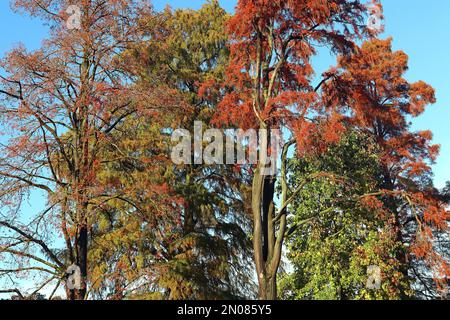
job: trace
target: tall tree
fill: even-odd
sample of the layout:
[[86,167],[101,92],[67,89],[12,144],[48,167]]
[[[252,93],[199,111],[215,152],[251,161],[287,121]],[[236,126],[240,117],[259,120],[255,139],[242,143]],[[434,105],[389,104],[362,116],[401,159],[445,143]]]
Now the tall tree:
[[[41,214],[35,215],[31,224],[26,227],[17,225],[17,217],[10,215],[1,221],[1,225],[14,233],[14,237],[4,237],[0,254],[9,256],[12,263],[17,262],[19,267],[11,271],[20,271],[24,258],[31,262],[30,269],[41,270],[43,264],[50,276],[43,285],[48,284],[51,279],[64,280],[68,266],[80,267],[82,283],[74,288],[66,286],[67,296],[71,299],[85,299],[87,295],[88,273],[88,250],[94,215],[100,203],[105,204],[111,201],[128,201],[121,191],[110,187],[107,191],[96,176],[96,171],[115,160],[101,158],[115,147],[111,133],[127,118],[133,115],[152,116],[176,98],[169,88],[159,90],[150,84],[145,87],[132,84],[116,56],[143,38],[138,19],[152,14],[151,7],[140,1],[90,0],[49,0],[44,2],[36,0],[14,0],[13,7],[41,18],[50,26],[50,38],[44,42],[42,48],[30,53],[22,47],[15,48],[0,62],[4,73],[0,82],[1,103],[0,113],[7,140],[0,150],[1,197],[4,204],[19,207],[23,195],[39,190],[47,196],[48,208]],[[64,247],[63,253],[59,254],[48,245],[48,225],[52,225],[63,235]],[[32,253],[36,247],[44,254]],[[48,221],[46,226],[40,221]]]
[[[352,40],[366,36],[369,32],[364,24],[366,10],[363,4],[358,1],[335,0],[331,1],[307,0],[290,1],[240,0],[236,8],[236,13],[228,24],[231,54],[227,80],[229,91],[220,104],[217,122],[234,125],[241,128],[266,129],[283,128],[283,132],[289,131],[292,141],[285,145],[282,155],[281,184],[282,188],[281,203],[276,212],[275,187],[278,176],[264,176],[263,171],[268,159],[260,158],[253,172],[252,192],[253,236],[254,257],[259,285],[259,298],[264,299],[277,299],[277,273],[280,263],[286,226],[286,210],[295,195],[288,199],[285,166],[289,147],[297,141],[299,152],[307,151],[312,132],[325,131],[323,135],[328,140],[335,140],[340,129],[338,113],[323,109],[317,93],[327,79],[327,75],[317,86],[313,85],[314,72],[310,59],[317,53],[315,45],[328,46],[335,52],[350,53],[354,45]],[[260,136],[264,149],[270,141],[270,137]]]
[[[146,293],[143,289],[138,297],[153,298],[158,292],[161,299],[220,299],[252,297],[253,293],[249,262],[251,243],[248,236],[249,224],[248,207],[245,200],[248,185],[243,172],[232,167],[220,165],[185,164],[177,165],[170,164],[166,181],[168,185],[182,201],[179,221],[167,235],[165,241],[160,246],[166,254],[152,267],[161,271],[153,275],[153,286]],[[160,79],[184,97],[189,106],[181,114],[177,115],[177,121],[166,126],[165,132],[170,133],[178,127],[187,128],[193,134],[194,121],[202,121],[204,129],[210,127],[211,117],[217,105],[217,98],[221,95],[209,85],[221,82],[228,59],[227,38],[224,25],[230,16],[219,6],[218,1],[209,1],[198,10],[182,9],[174,10],[167,8],[158,15],[157,19],[145,20],[149,40],[126,53],[125,59],[135,67],[141,81],[151,83],[156,79]],[[170,136],[165,136],[166,142],[170,142]]]
[[427,106],[435,102],[434,89],[423,81],[410,83],[403,77],[408,67],[408,57],[403,51],[392,51],[392,39],[371,41],[363,44],[360,50],[349,56],[340,57],[338,68],[330,73],[332,80],[324,87],[329,103],[349,108],[351,112],[347,120],[350,125],[372,137],[381,148],[383,170],[382,174],[384,195],[381,199],[372,201],[382,201],[392,216],[397,240],[403,245],[396,254],[403,267],[402,271],[405,277],[416,274],[412,261],[419,259],[427,261],[433,273],[439,290],[446,290],[449,265],[445,257],[436,250],[435,232],[448,232],[449,213],[446,209],[445,198],[433,187],[431,163],[433,164],[439,152],[439,146],[432,144],[432,133],[428,131],[411,132],[409,119],[421,115]]

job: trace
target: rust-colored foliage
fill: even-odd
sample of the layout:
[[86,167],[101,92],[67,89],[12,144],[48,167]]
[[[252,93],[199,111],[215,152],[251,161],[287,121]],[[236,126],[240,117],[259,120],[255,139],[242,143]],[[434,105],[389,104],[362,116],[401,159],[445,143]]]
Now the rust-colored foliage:
[[431,183],[431,166],[439,153],[439,145],[432,145],[432,133],[428,131],[411,132],[409,119],[422,114],[427,106],[435,102],[434,89],[423,81],[409,83],[403,76],[408,68],[408,57],[403,51],[392,51],[392,38],[385,40],[377,39],[364,43],[358,51],[349,56],[342,56],[339,60],[338,69],[331,70],[333,80],[324,85],[325,101],[336,108],[342,106],[348,115],[346,121],[350,125],[360,129],[373,137],[377,144],[381,146],[384,172],[385,204],[395,218],[394,222],[399,241],[407,245],[405,230],[411,228],[411,224],[415,222],[415,239],[410,245],[409,253],[403,257],[403,262],[407,261],[410,253],[417,258],[426,260],[433,271],[439,289],[444,289],[449,270],[449,266],[433,244],[436,239],[432,231],[448,231],[449,212]]
[[[30,235],[34,226],[20,228],[36,246],[43,248],[50,259],[48,263],[37,255],[28,256],[33,263],[40,262],[53,269],[49,282],[64,279],[67,267],[73,263],[79,266],[83,277],[81,287],[75,290],[67,290],[68,299],[85,299],[87,294],[89,241],[97,212],[120,201],[139,212],[139,198],[135,196],[137,190],[121,189],[117,179],[100,180],[97,173],[114,165],[123,165],[124,161],[147,163],[149,158],[142,154],[138,160],[120,148],[115,131],[120,129],[125,120],[134,117],[148,117],[157,122],[159,112],[166,108],[183,105],[175,91],[152,83],[133,83],[130,67],[118,56],[132,44],[144,39],[139,19],[152,15],[152,7],[140,1],[128,0],[80,0],[76,1],[56,0],[15,0],[14,8],[44,19],[51,29],[51,35],[37,51],[29,52],[22,47],[18,47],[9,52],[0,64],[3,70],[0,82],[1,103],[0,107],[1,119],[8,142],[1,148],[0,173],[2,180],[1,198],[12,205],[20,205],[22,195],[33,190],[40,190],[47,195],[48,209],[43,213],[35,216],[33,222],[38,224],[41,219],[48,221],[63,235],[65,242],[64,254],[59,255],[50,250],[39,234]],[[141,198],[157,200],[165,196],[168,191],[164,184],[155,184],[135,185],[149,190]],[[75,4],[80,10],[80,29],[68,28],[66,21],[70,17],[66,9]],[[23,246],[23,242],[19,242],[7,250],[14,256],[25,256],[30,248],[27,244],[19,250],[12,248]],[[161,214],[162,208],[173,203],[169,200],[157,202],[161,207],[153,208],[156,217]],[[154,165],[162,163],[156,157],[150,156]],[[152,170],[150,165],[143,165],[141,170]],[[14,215],[9,220],[14,221]]]

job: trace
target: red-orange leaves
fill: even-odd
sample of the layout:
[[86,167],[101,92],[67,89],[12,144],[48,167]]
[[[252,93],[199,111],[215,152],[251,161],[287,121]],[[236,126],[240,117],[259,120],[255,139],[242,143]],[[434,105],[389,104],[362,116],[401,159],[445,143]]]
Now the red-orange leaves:
[[[358,1],[334,0],[330,1],[318,0],[240,0],[236,8],[236,14],[229,20],[228,31],[230,38],[230,62],[225,83],[226,93],[219,107],[216,122],[232,123],[237,126],[246,127],[253,125],[255,129],[263,125],[274,127],[284,126],[298,129],[304,125],[304,119],[312,110],[316,109],[318,101],[313,82],[314,71],[310,60],[316,53],[315,44],[320,43],[340,52],[345,53],[354,47],[353,40],[369,33],[362,23],[367,9]],[[294,124],[297,120],[301,123]]]
[[[419,259],[426,260],[429,268],[435,272],[437,283],[444,277],[443,260],[435,244],[435,233],[448,231],[448,213],[439,199],[438,191],[433,188],[431,181],[432,172],[431,167],[439,152],[439,146],[432,144],[432,133],[428,131],[410,132],[410,118],[421,115],[427,106],[435,102],[434,89],[423,81],[410,83],[403,77],[408,67],[408,57],[404,52],[392,50],[392,38],[385,40],[375,39],[365,43],[354,53],[340,58],[337,70],[330,72],[331,81],[324,86],[324,101],[334,108],[340,107],[346,110],[348,124],[372,137],[380,147],[384,178],[383,187],[390,191],[385,196],[389,204],[389,210],[394,215],[398,238],[404,245],[414,239],[409,252]],[[397,201],[398,205],[390,205]],[[408,232],[408,237],[403,237]]]
[[407,123],[404,118],[408,115],[417,116],[421,114],[426,106],[435,102],[434,89],[422,81],[410,84],[403,76],[408,67],[408,58],[406,54],[400,51],[392,52],[392,38],[385,40],[374,40],[364,43],[358,52],[350,56],[340,57],[339,66],[342,72],[339,79],[349,85],[348,90],[351,90],[351,106],[355,113],[355,117],[362,124],[372,123],[376,120],[381,120],[388,125],[400,129],[406,127]]
[[334,73],[333,80],[325,88],[325,99],[341,105],[343,107],[348,109],[350,115],[349,122],[354,125],[377,137],[379,143],[383,145],[385,154],[383,158],[387,166],[395,165],[402,167],[401,171],[408,171],[410,175],[419,175],[429,171],[428,162],[432,162],[436,157],[439,147],[431,144],[432,136],[430,132],[421,132],[413,133],[409,132],[408,116],[419,116],[424,111],[426,106],[435,102],[434,89],[423,81],[410,84],[403,76],[408,68],[408,58],[406,54],[400,51],[392,51],[392,38],[385,40],[376,39],[369,42],[365,42],[357,52],[349,56],[344,56],[339,59],[339,71]]
[[418,116],[424,112],[425,108],[428,104],[436,102],[434,89],[423,81],[421,81],[411,84],[409,91],[410,103],[405,106],[405,111],[413,116]]

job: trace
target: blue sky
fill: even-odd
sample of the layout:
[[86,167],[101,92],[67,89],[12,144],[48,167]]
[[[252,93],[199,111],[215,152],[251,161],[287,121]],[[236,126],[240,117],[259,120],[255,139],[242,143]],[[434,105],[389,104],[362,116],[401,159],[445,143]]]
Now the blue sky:
[[[411,81],[424,80],[433,86],[436,90],[438,102],[427,110],[423,116],[413,120],[413,128],[418,130],[431,129],[434,133],[434,142],[442,145],[441,154],[434,168],[436,185],[440,187],[444,186],[446,180],[450,180],[450,94],[449,86],[450,64],[450,42],[448,38],[450,31],[450,0],[434,0],[426,2],[422,0],[382,0],[384,8],[386,33],[383,37],[394,36],[394,48],[405,51],[410,57],[410,69],[407,74],[407,78]],[[30,49],[38,48],[47,31],[38,20],[16,14],[9,9],[9,0],[0,0],[0,28],[2,32],[0,36],[0,57],[16,44],[23,43]],[[206,1],[202,0],[154,0],[154,4],[157,9],[163,9],[168,3],[173,7],[185,7],[198,8]],[[334,60],[328,56],[318,59],[317,64],[320,68],[326,68],[333,64]],[[231,12],[236,2],[235,0],[221,0],[221,5]]]

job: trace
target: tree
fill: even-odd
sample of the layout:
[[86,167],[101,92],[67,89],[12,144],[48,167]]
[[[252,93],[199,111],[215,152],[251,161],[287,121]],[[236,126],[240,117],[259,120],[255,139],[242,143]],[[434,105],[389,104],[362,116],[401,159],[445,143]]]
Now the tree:
[[422,114],[427,106],[435,102],[434,89],[423,81],[409,83],[403,76],[408,67],[408,57],[404,52],[392,50],[392,39],[382,40],[375,40],[362,44],[361,49],[351,55],[340,57],[337,70],[331,71],[333,80],[327,83],[324,90],[330,104],[336,104],[351,111],[347,121],[349,125],[372,137],[382,150],[382,188],[384,195],[381,200],[389,211],[395,224],[396,240],[403,245],[397,252],[397,258],[402,264],[404,277],[417,276],[413,261],[417,259],[428,262],[439,290],[446,291],[449,266],[444,255],[437,250],[435,232],[447,232],[449,215],[445,198],[433,187],[431,164],[435,161],[440,147],[432,144],[432,135],[431,131],[411,132],[408,119]]
[[[171,224],[171,229],[165,232],[158,243],[157,249],[159,256],[156,262],[152,255],[140,253],[144,258],[144,269],[151,271],[150,282],[132,297],[172,299],[223,299],[253,297],[249,258],[251,244],[248,237],[249,221],[245,200],[247,185],[242,172],[231,167],[216,165],[175,165],[167,162],[165,178],[167,185],[180,200],[181,209],[176,223]],[[228,58],[227,39],[224,28],[229,15],[220,7],[217,1],[211,1],[198,10],[172,10],[168,8],[156,16],[144,21],[149,40],[138,44],[124,55],[124,59],[133,66],[138,77],[138,82],[151,83],[159,79],[183,96],[189,106],[181,113],[174,110],[175,120],[160,127],[163,142],[170,144],[170,134],[178,127],[192,129],[195,120],[203,120],[205,130],[210,125],[211,115],[216,107],[218,93],[213,89],[204,90],[205,85],[221,81]],[[148,237],[133,240],[133,247],[146,249],[151,247]],[[132,127],[127,130],[128,139],[137,137]],[[138,128],[144,126],[141,120],[132,125]],[[152,180],[151,176],[140,178]]]
[[[314,132],[324,132],[323,136],[328,140],[335,140],[340,129],[338,112],[323,108],[317,93],[327,79],[328,75],[316,86],[312,84],[314,71],[311,64],[311,58],[317,53],[315,45],[328,45],[334,52],[349,53],[354,47],[353,40],[370,34],[363,23],[366,11],[363,4],[358,1],[335,0],[331,1],[284,1],[240,0],[236,8],[236,13],[229,22],[228,27],[231,54],[226,83],[229,90],[221,102],[215,122],[242,128],[267,129],[282,128],[284,132],[289,131],[291,142],[286,144],[282,153],[281,185],[282,189],[281,204],[276,212],[275,191],[277,176],[264,176],[263,171],[267,160],[264,156],[260,158],[253,172],[252,193],[253,237],[254,257],[259,285],[259,298],[264,299],[277,299],[276,278],[280,262],[286,225],[286,209],[296,195],[288,198],[285,165],[289,147],[296,143],[300,154],[308,150],[309,145],[308,138],[312,137]],[[262,135],[260,139],[264,150],[270,143],[270,138]]]
[[[111,158],[101,158],[115,148],[112,133],[127,118],[133,115],[154,116],[163,108],[180,104],[172,90],[153,87],[134,85],[116,56],[143,38],[138,19],[152,14],[151,7],[136,1],[95,0],[59,1],[16,0],[13,4],[15,8],[44,19],[51,27],[51,36],[38,51],[28,52],[22,47],[14,48],[0,63],[5,75],[1,77],[0,90],[2,97],[0,112],[7,140],[0,152],[1,199],[4,205],[13,208],[20,208],[22,197],[39,190],[47,197],[48,207],[44,212],[35,214],[29,226],[21,225],[13,211],[1,221],[1,226],[8,229],[9,233],[2,239],[1,254],[10,257],[9,261],[15,266],[10,272],[35,271],[49,275],[41,285],[37,286],[38,291],[56,279],[58,286],[65,278],[67,268],[71,265],[79,266],[81,273],[81,285],[74,289],[66,286],[67,297],[71,299],[85,299],[87,295],[89,241],[94,223],[93,218],[99,208],[114,201],[128,202],[121,190],[110,188],[106,192],[95,173],[116,160]],[[64,249],[59,252],[49,246],[52,231],[63,233]]]

